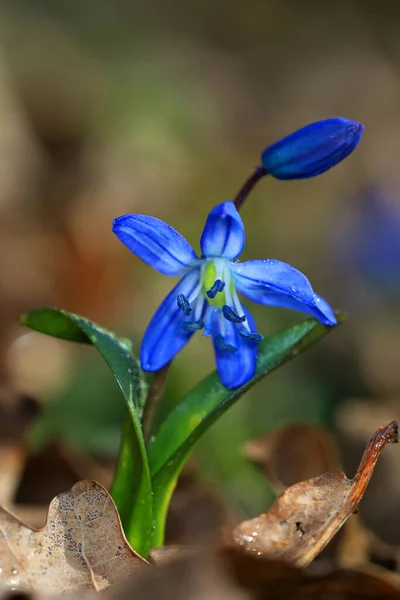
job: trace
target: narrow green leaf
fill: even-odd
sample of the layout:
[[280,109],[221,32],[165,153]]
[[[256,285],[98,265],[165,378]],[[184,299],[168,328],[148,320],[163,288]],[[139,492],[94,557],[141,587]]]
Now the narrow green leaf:
[[[230,390],[223,386],[216,372],[207,377],[182,400],[168,416],[157,432],[148,450],[149,463],[152,475],[155,506],[155,513],[158,523],[156,527],[158,537],[155,541],[159,545],[162,541],[162,522],[165,518],[169,502],[176,480],[183,465],[198,439],[214,422],[248,390],[267,375],[305,350],[329,333],[333,328],[324,326],[314,319],[308,319],[302,323],[276,333],[260,343],[256,374],[250,381],[238,389]],[[340,313],[337,317],[340,323],[344,318]]]
[[127,538],[136,551],[145,556],[151,548],[154,529],[152,488],[148,461],[140,423],[140,414],[142,402],[146,389],[140,366],[132,353],[129,340],[119,338],[107,330],[85,318],[65,311],[52,308],[34,310],[21,317],[21,322],[32,329],[51,336],[75,342],[93,344],[109,366],[120,387],[126,402],[128,415],[125,421],[122,437],[119,461],[113,485],[112,494],[118,508]]
[[91,344],[92,342],[87,334],[79,325],[75,320],[69,317],[67,312],[53,308],[44,308],[35,310],[20,317],[20,322],[34,330],[51,336],[69,341]]

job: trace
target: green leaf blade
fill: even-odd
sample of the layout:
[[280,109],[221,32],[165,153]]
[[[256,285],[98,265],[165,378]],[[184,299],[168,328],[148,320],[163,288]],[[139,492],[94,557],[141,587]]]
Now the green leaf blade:
[[140,416],[142,402],[146,389],[138,361],[132,354],[129,341],[125,339],[120,339],[113,333],[85,318],[67,311],[49,308],[35,310],[21,317],[21,322],[32,329],[51,336],[70,341],[94,345],[109,366],[124,396],[129,417],[125,420],[120,451],[120,458],[113,485],[112,494],[117,507],[128,539],[137,552],[145,556],[151,548],[154,531],[153,497],[151,479],[146,450],[141,427]]
[[[88,336],[73,319],[68,317],[68,312],[52,308],[46,308],[44,309],[38,309],[22,315],[20,319],[21,324],[25,325],[30,328],[41,333],[46,334],[61,339],[81,343],[91,344],[92,342]],[[70,314],[72,316],[78,316]]]

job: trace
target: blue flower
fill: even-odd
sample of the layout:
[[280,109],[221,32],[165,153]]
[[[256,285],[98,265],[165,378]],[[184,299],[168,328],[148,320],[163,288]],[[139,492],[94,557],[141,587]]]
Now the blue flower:
[[270,146],[263,151],[261,158],[262,164],[266,171],[276,178],[284,180],[300,179],[312,177],[327,171],[345,158],[355,149],[361,138],[364,128],[362,124],[341,118],[333,118],[312,123],[296,131]]
[[113,231],[130,250],[145,262],[163,274],[182,277],[179,282],[163,301],[150,322],[144,335],[140,352],[141,367],[146,371],[157,371],[169,362],[187,343],[196,330],[203,330],[203,335],[212,336],[218,373],[223,384],[229,388],[235,388],[247,382],[255,373],[258,343],[263,338],[257,331],[252,315],[241,304],[237,292],[260,304],[284,307],[310,314],[326,325],[332,326],[336,324],[334,313],[328,304],[314,292],[307,278],[293,267],[277,260],[254,260],[241,263],[235,260],[242,253],[245,242],[245,234],[242,220],[233,203],[228,201],[215,207],[208,216],[200,241],[202,256],[198,258],[191,246],[176,230],[157,218],[139,214],[128,214],[114,220]]

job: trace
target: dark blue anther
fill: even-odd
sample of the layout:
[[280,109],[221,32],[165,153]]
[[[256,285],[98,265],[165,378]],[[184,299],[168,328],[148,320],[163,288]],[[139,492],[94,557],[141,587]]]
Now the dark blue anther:
[[214,283],[210,290],[206,291],[207,297],[211,299],[215,298],[218,293],[223,291],[225,287],[225,282],[219,279],[217,279]]
[[239,332],[241,336],[247,338],[245,339],[253,340],[257,342],[259,342],[265,338],[260,334],[258,333],[252,333],[243,327],[239,329]]
[[191,313],[192,309],[191,308],[188,299],[183,295],[185,294],[179,294],[177,298],[177,304],[178,306],[182,311],[185,316],[187,316]]
[[218,334],[215,338],[214,342],[218,350],[223,350],[232,353],[236,352],[237,348],[236,347],[229,344],[226,344],[222,335]]
[[222,306],[222,311],[224,318],[233,323],[242,323],[246,320],[246,316],[245,315],[241,316],[237,315],[233,310],[232,308],[227,305]]
[[186,321],[182,323],[182,328],[187,332],[193,332],[199,330],[200,330],[204,327],[204,323],[203,319],[198,321]]

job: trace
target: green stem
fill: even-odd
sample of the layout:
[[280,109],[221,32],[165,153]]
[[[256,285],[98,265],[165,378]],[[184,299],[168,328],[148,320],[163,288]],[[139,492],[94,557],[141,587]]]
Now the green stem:
[[146,453],[144,462],[140,460],[140,456],[145,452],[143,439],[139,441],[134,429],[130,412],[127,409],[122,428],[119,454],[111,490],[111,494],[116,504],[127,539],[133,548],[143,556],[146,557],[153,546],[154,524],[154,518],[153,505],[149,506],[147,501],[143,501],[142,489],[151,485]]
[[164,482],[157,483],[157,477],[154,481],[154,508],[155,524],[153,542],[154,547],[162,547],[164,543],[166,522],[168,514],[169,505],[177,482],[177,478],[172,482],[168,482],[166,486]]

